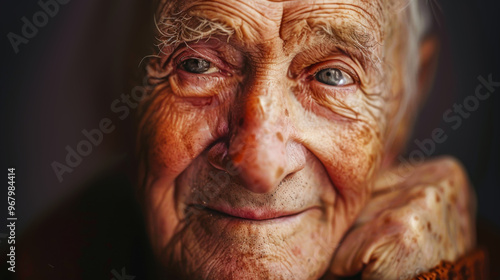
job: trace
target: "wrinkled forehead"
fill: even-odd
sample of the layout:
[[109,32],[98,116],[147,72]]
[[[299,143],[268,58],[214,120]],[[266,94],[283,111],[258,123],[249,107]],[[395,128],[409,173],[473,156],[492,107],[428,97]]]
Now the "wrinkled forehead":
[[384,36],[384,28],[387,18],[388,0],[321,0],[286,0],[282,1],[266,0],[184,0],[180,1],[164,0],[158,5],[157,18],[168,17],[182,17],[191,16],[219,22],[235,30],[235,34],[240,34],[248,38],[256,38],[263,40],[279,37],[286,42],[302,30],[307,29],[313,30],[318,26],[330,28],[338,32],[345,30],[350,32],[354,29],[362,30],[374,40],[380,43]]

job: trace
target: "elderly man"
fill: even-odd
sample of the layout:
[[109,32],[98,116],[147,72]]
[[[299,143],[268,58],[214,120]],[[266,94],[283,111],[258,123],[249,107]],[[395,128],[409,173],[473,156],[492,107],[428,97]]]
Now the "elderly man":
[[432,76],[436,49],[436,40],[427,34],[430,19],[424,1],[377,0],[275,1],[216,1],[188,0],[184,1],[160,1],[156,14],[159,44],[158,56],[148,61],[147,72],[155,87],[139,107],[138,146],[140,166],[139,187],[142,197],[149,238],[159,267],[158,275],[186,279],[316,279],[330,275],[349,276],[362,273],[363,279],[409,279],[432,268],[442,260],[454,261],[474,248],[474,198],[463,169],[454,159],[444,158],[402,167],[397,160],[410,129],[417,104],[423,99]]
[[425,162],[402,162],[400,156],[412,126],[418,105],[424,99],[432,79],[438,43],[431,33],[426,1],[386,0],[299,0],[281,1],[259,0],[162,0],[155,4],[157,50],[144,62],[148,86],[138,106],[130,107],[136,114],[137,164],[129,173],[139,175],[133,187],[121,172],[116,178],[101,180],[76,200],[70,200],[16,245],[16,271],[0,278],[32,279],[339,279],[352,276],[364,279],[426,279],[461,274],[470,280],[476,266],[461,262],[475,250],[475,198],[463,168],[452,158],[440,158]]

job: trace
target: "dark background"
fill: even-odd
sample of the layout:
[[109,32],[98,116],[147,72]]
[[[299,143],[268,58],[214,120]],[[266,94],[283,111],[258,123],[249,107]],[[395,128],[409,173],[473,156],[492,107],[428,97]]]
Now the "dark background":
[[[31,224],[83,186],[85,182],[103,170],[119,162],[126,156],[131,118],[121,121],[110,109],[111,103],[122,93],[128,94],[130,90],[127,84],[128,70],[138,66],[140,58],[149,53],[140,47],[151,43],[143,28],[150,23],[149,2],[136,0],[107,1],[87,0],[74,0],[59,6],[59,10],[27,43],[19,45],[19,53],[15,53],[7,37],[9,31],[20,35],[24,16],[31,21],[34,14],[42,9],[34,0],[4,0],[0,9],[2,58],[0,66],[1,162],[4,189],[0,189],[0,234],[8,232],[4,225],[7,214],[7,167],[16,167],[16,192],[17,236]],[[453,155],[465,165],[477,194],[479,219],[492,232],[500,230],[500,182],[499,154],[500,132],[500,87],[486,100],[455,130],[443,120],[443,113],[456,103],[460,105],[467,96],[474,95],[479,76],[486,78],[491,74],[494,81],[500,81],[500,31],[499,2],[494,0],[482,1],[448,0],[439,2],[441,10],[434,5],[438,29],[442,42],[439,64],[434,87],[422,110],[413,135],[410,139],[408,151],[418,150],[413,141],[431,137],[432,130],[439,127],[445,130],[448,138],[444,143],[436,145],[436,151],[430,156]],[[67,145],[76,148],[77,143],[85,138],[80,131],[95,129],[102,118],[110,118],[116,127],[115,131],[104,136],[104,141],[71,172],[63,175],[64,180],[59,182],[51,166],[54,160],[64,164]],[[0,246],[5,245],[6,239],[0,239]]]

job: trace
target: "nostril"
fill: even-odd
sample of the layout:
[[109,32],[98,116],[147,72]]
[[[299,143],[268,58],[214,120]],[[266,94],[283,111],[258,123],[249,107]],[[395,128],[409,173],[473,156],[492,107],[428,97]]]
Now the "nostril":
[[212,146],[209,150],[207,154],[208,160],[212,166],[220,170],[224,170],[224,163],[227,159],[228,150],[227,149],[227,145],[225,141],[222,141]]

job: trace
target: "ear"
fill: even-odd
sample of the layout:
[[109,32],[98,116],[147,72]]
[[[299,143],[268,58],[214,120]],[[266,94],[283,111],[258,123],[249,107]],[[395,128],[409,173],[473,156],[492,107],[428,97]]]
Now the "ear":
[[439,40],[437,34],[433,33],[426,36],[421,42],[419,53],[420,57],[418,75],[418,97],[419,105],[423,103],[432,87],[434,81],[435,75],[437,69],[439,52],[440,46]]

